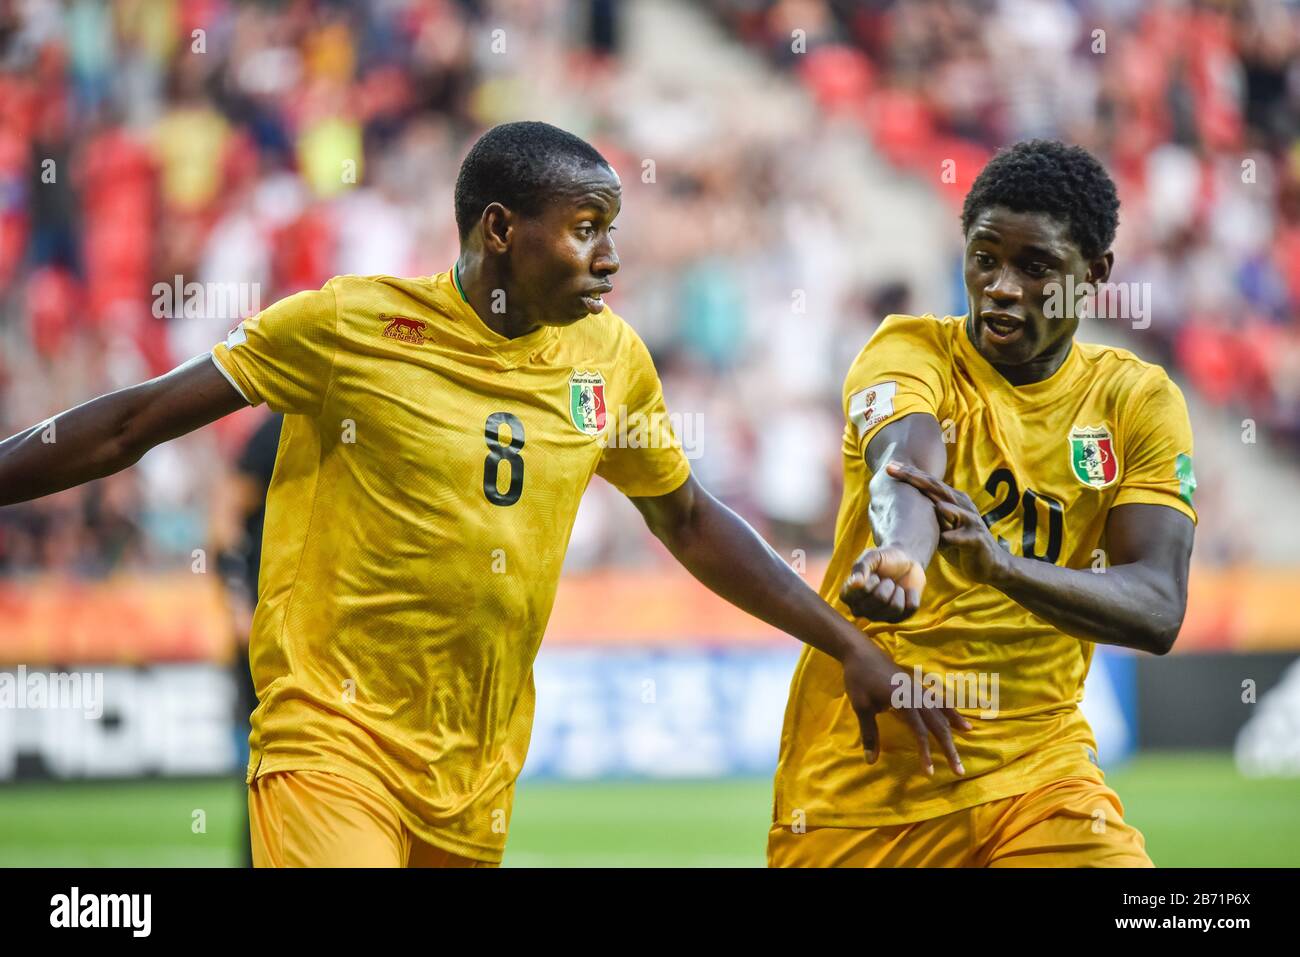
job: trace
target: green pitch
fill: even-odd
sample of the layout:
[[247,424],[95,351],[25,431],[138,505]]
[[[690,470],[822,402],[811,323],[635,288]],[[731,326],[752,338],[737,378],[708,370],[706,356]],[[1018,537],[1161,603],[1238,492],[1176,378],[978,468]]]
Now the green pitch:
[[[518,792],[506,866],[762,866],[771,804],[770,780],[743,779],[714,782],[627,782],[576,784],[525,782]],[[15,785],[0,789],[0,866],[232,866],[244,791],[236,781]],[[1146,755],[1107,776],[1124,802],[1127,818],[1144,832],[1152,858],[1161,866],[1300,866],[1300,779],[1247,780],[1237,775],[1229,758],[1222,755]]]

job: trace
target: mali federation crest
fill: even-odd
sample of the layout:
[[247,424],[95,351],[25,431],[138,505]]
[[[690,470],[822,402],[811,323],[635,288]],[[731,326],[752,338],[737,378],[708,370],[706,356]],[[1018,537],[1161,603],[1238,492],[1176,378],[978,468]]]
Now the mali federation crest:
[[1069,434],[1071,467],[1076,478],[1085,485],[1097,489],[1105,488],[1114,482],[1118,475],[1118,463],[1109,429],[1105,427],[1086,427],[1074,426]]
[[597,435],[605,428],[606,422],[605,381],[601,372],[584,372],[575,370],[569,380],[569,405],[572,422],[578,430],[588,435]]

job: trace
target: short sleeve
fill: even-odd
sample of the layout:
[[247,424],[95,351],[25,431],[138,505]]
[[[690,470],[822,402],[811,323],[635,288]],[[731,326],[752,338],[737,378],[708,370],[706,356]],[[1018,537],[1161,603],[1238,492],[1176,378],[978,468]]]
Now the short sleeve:
[[1166,505],[1180,511],[1196,522],[1197,517],[1193,502],[1196,481],[1192,465],[1193,441],[1188,411],[1181,391],[1161,369],[1158,374],[1147,380],[1140,396],[1132,403],[1120,425],[1123,442],[1120,452],[1121,479],[1114,505],[1140,503]]
[[892,315],[885,319],[855,361],[846,378],[844,392],[846,423],[845,439],[861,455],[876,432],[886,424],[909,414],[925,411],[938,419],[951,371],[951,357],[941,323],[932,317]]
[[642,341],[629,327],[625,327],[626,342],[618,364],[619,374],[626,377],[625,401],[609,418],[602,439],[604,447],[596,472],[629,497],[652,497],[667,494],[679,488],[690,475],[690,466],[679,437],[670,421],[663,397],[661,384],[648,351]]
[[250,404],[257,405],[264,402],[275,412],[316,415],[321,409],[332,370],[335,352],[337,317],[336,293],[332,281],[318,291],[304,291],[283,299],[239,324],[224,341],[212,349],[213,358],[219,368]]

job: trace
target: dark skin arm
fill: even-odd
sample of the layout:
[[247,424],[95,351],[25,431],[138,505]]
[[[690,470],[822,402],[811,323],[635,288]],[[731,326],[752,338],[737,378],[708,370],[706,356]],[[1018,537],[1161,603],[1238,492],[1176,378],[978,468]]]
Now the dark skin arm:
[[[652,531],[686,569],[705,586],[737,607],[835,658],[843,665],[846,692],[858,718],[868,761],[874,763],[880,751],[875,714],[892,709],[891,696],[900,683],[912,679],[810,588],[746,522],[707,493],[691,476],[678,490],[663,496],[632,499]],[[929,737],[933,735],[955,773],[964,774],[949,728],[969,728],[965,719],[950,709],[916,707],[895,710],[916,735],[925,773],[933,774]],[[903,700],[921,701],[919,693]]]
[[890,460],[906,463],[936,474],[944,474],[947,456],[939,423],[930,414],[914,413],[887,424],[873,437],[865,452],[866,464],[871,469],[869,519],[874,545],[858,558],[839,596],[856,616],[874,621],[897,622],[907,619],[919,608],[926,579],[925,573],[939,542],[939,527],[933,503],[923,492],[889,474],[883,466]]
[[1102,572],[1065,568],[1008,553],[997,544],[970,497],[915,466],[890,464],[887,471],[928,495],[941,522],[940,553],[973,581],[991,585],[1066,633],[1088,641],[1123,646],[1163,656],[1172,648],[1186,611],[1188,572],[1194,534],[1193,521],[1172,507],[1148,504],[1127,504],[1112,508],[1106,517],[1107,567]]
[[223,376],[209,355],[201,355],[155,379],[96,398],[0,442],[0,506],[35,499],[118,472],[136,463],[150,448],[200,428],[248,404]]

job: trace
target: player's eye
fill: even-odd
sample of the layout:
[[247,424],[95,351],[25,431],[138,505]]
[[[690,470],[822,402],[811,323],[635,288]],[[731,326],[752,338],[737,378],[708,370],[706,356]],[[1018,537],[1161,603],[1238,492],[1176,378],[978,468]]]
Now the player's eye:
[[992,268],[994,261],[993,257],[985,252],[976,252],[973,257],[978,266],[985,269]]
[[1036,261],[1029,264],[1026,271],[1029,275],[1037,278],[1046,275],[1050,270],[1050,265],[1040,261]]
[[577,227],[577,232],[582,238],[586,239],[590,238],[594,233],[594,227],[590,224],[582,224]]

